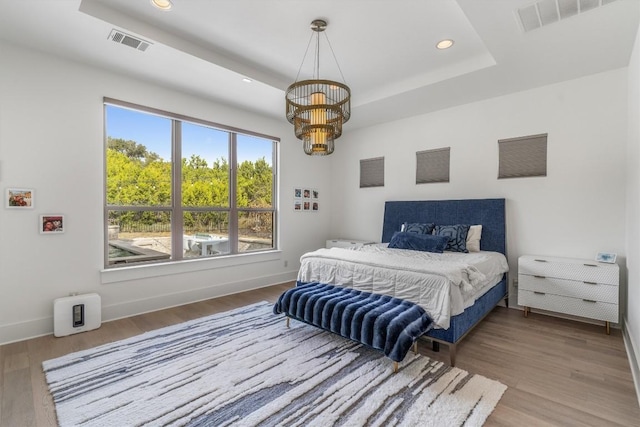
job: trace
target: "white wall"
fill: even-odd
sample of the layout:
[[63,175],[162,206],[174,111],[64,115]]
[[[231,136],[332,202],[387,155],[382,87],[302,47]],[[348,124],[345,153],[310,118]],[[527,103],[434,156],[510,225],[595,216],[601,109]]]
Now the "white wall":
[[[517,270],[517,258],[524,254],[542,254],[593,259],[598,251],[616,252],[620,266],[625,268],[625,170],[627,115],[627,69],[621,69],[575,80],[414,117],[349,133],[338,141],[333,164],[333,187],[332,236],[380,240],[384,200],[484,198],[507,198],[507,247],[512,280]],[[548,176],[544,177],[498,180],[498,139],[548,133]],[[415,151],[451,146],[450,183],[415,185]],[[385,156],[385,187],[359,189],[359,159]],[[511,296],[517,295],[512,286]]]
[[628,112],[627,176],[627,203],[626,216],[627,240],[626,244],[628,276],[628,286],[627,290],[628,306],[624,321],[628,352],[630,356],[631,365],[640,401],[640,369],[639,365],[640,351],[640,170],[640,39],[640,31],[636,38],[635,44],[629,66],[628,79],[629,93]]
[[[293,279],[299,266],[299,256],[304,252],[324,245],[329,225],[329,160],[306,157],[286,120],[269,119],[135,80],[3,43],[0,48],[0,187],[4,193],[6,187],[31,188],[35,190],[34,210],[10,210],[0,206],[0,344],[52,332],[52,299],[66,296],[72,291],[81,293],[96,292],[102,296],[103,316],[105,320]],[[281,190],[280,241],[281,252],[268,255],[247,256],[245,264],[237,265],[221,260],[201,260],[179,266],[135,268],[124,273],[100,273],[103,266],[103,135],[102,100],[104,96],[110,97],[266,134],[280,137],[280,186]],[[320,190],[321,211],[313,213],[293,212],[293,190],[294,186],[309,186]],[[38,234],[38,214],[65,214],[65,234],[53,236]]]

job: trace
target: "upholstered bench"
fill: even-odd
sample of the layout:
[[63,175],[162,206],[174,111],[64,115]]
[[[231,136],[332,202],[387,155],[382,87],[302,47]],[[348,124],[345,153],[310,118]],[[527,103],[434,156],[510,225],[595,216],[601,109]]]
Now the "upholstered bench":
[[413,303],[392,297],[369,293],[349,288],[314,282],[306,284],[298,282],[296,287],[285,291],[279,298],[274,307],[274,314],[284,313],[287,317],[287,326],[290,318],[298,320],[363,344],[382,352],[394,362],[394,372],[412,347],[416,350],[416,339],[432,327],[432,320],[421,307]]

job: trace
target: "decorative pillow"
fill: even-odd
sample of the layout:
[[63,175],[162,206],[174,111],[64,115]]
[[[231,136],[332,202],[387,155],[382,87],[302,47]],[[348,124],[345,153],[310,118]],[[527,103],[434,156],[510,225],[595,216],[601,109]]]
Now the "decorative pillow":
[[458,224],[456,225],[436,225],[434,233],[435,235],[446,236],[450,239],[445,250],[450,251],[467,253],[468,251],[466,247],[466,241],[470,226]]
[[403,223],[400,231],[405,232],[419,234],[425,234],[429,235],[433,232],[435,225],[434,223],[408,223]]
[[466,241],[466,247],[469,252],[480,252],[480,244],[482,229],[482,225],[473,225],[470,226]]
[[437,236],[429,234],[419,234],[412,232],[395,232],[387,248],[406,249],[429,252],[442,253],[449,242],[449,236]]

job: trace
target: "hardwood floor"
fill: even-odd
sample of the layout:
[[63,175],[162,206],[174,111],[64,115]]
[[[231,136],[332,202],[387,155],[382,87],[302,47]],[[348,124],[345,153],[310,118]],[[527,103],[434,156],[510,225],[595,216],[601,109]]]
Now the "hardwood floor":
[[[620,330],[614,329],[607,336],[602,327],[531,313],[527,319],[517,310],[498,307],[458,345],[457,367],[500,381],[509,387],[485,426],[640,426],[640,410]],[[274,302],[281,293],[293,284],[288,283],[105,323],[97,330],[61,338],[47,336],[0,346],[0,427],[56,426],[53,403],[48,391],[41,365],[44,360],[136,335],[151,330],[264,300]],[[433,353],[426,342],[419,342],[419,352],[447,363],[449,350],[443,345],[439,353]]]

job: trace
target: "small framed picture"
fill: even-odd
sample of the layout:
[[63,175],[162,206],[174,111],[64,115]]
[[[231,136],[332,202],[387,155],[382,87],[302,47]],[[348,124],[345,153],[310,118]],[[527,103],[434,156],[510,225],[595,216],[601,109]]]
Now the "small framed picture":
[[314,199],[318,199],[319,197],[319,191],[316,189],[312,189],[312,198]]
[[295,200],[294,203],[294,210],[297,211],[301,211],[302,209],[302,201],[300,200]]
[[301,198],[302,196],[302,188],[294,188],[294,198]]
[[613,253],[599,252],[596,257],[596,261],[604,263],[615,263],[617,255],[617,254]]
[[303,192],[303,196],[306,200],[307,199],[311,198],[311,189],[304,189]]
[[17,209],[29,209],[33,208],[34,196],[34,191],[31,189],[27,189],[7,188],[5,198],[5,204],[6,208]]
[[45,215],[40,215],[39,227],[41,234],[57,234],[64,233],[64,216],[55,214],[49,214]]

